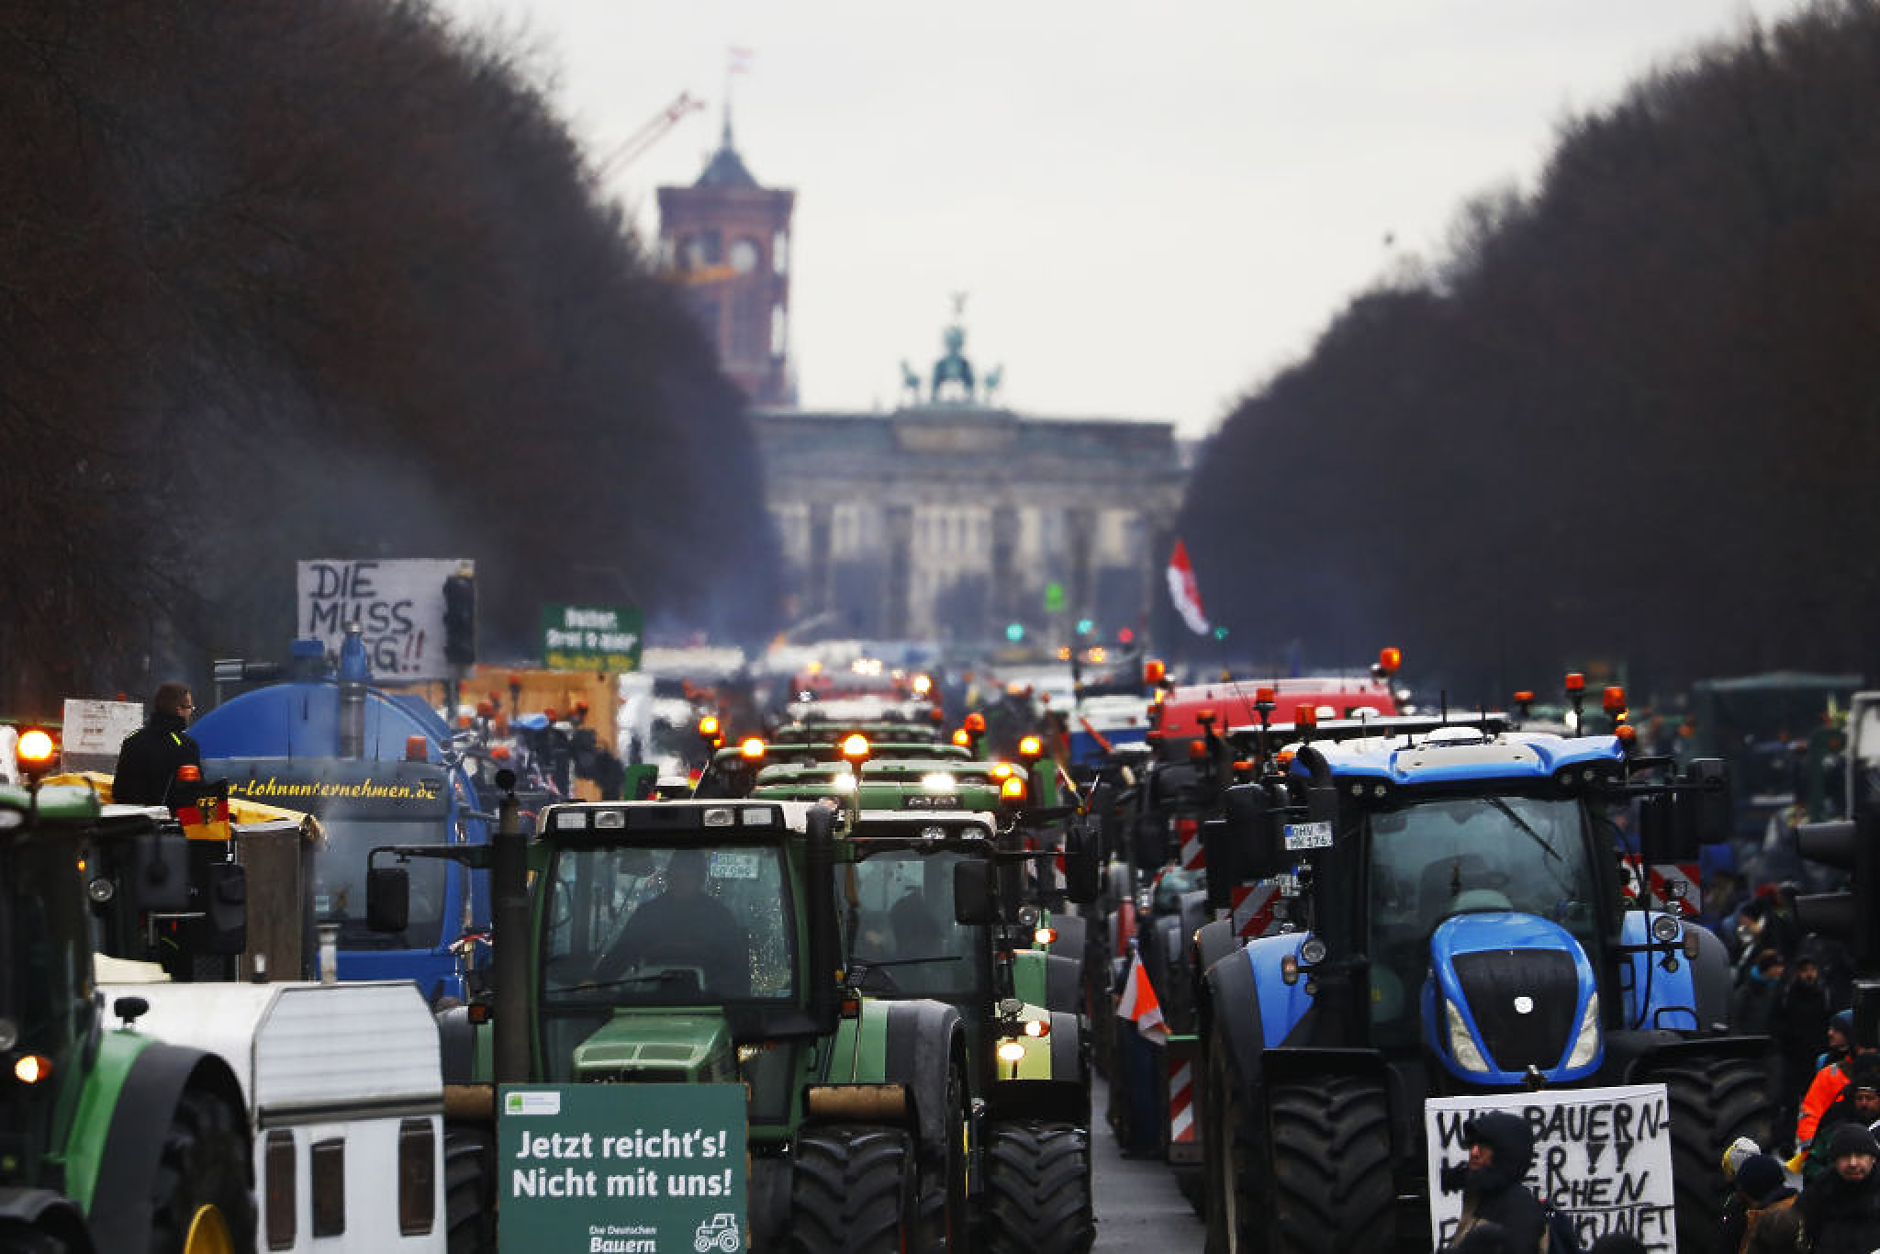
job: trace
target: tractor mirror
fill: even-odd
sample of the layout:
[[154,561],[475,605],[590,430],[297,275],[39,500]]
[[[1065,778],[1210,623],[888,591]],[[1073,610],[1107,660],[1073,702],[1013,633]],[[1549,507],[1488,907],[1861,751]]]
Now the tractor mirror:
[[240,954],[246,947],[246,868],[237,863],[217,862],[206,866],[199,906],[203,917],[196,922],[197,946],[201,952],[212,954]]
[[1207,867],[1207,902],[1211,909],[1231,908],[1231,886],[1242,882],[1247,878],[1245,853],[1234,836],[1225,818],[1208,818],[1201,822],[1201,840]]
[[367,923],[370,930],[381,933],[400,933],[407,929],[409,918],[409,873],[403,866],[371,867],[367,872]]
[[954,868],[954,910],[956,922],[969,926],[991,925],[995,921],[995,912],[989,882],[989,865],[984,859],[970,858],[956,864]]
[[[1227,788],[1224,797],[1224,823],[1215,836],[1234,875],[1222,887],[1223,894],[1235,883],[1247,883],[1271,877],[1285,871],[1290,864],[1280,844],[1270,800],[1264,787],[1258,784],[1243,784]],[[1213,865],[1214,851],[1208,849],[1209,866]]]
[[187,911],[190,907],[190,885],[187,841],[177,835],[156,833],[136,837],[132,856],[132,888],[136,910],[144,912],[167,913]]
[[1097,837],[1090,824],[1080,824],[1068,834],[1065,853],[1066,869],[1066,893],[1071,902],[1080,905],[1092,904],[1099,897],[1101,882]]
[[1680,824],[1674,822],[1674,802],[1672,797],[1660,794],[1640,797],[1638,809],[1640,860],[1648,867],[1666,863],[1692,861],[1697,857],[1694,843],[1687,848],[1681,839]]
[[1680,781],[1682,786],[1677,793],[1677,824],[1679,841],[1692,847],[1723,842],[1731,836],[1734,822],[1732,798],[1727,765],[1723,759],[1697,758],[1689,763]]

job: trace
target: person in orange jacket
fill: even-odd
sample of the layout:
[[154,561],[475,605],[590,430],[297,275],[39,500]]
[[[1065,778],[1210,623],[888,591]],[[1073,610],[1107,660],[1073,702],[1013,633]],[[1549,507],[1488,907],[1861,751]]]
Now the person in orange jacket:
[[1880,1060],[1880,1052],[1868,1047],[1856,1047],[1847,1055],[1822,1068],[1809,1086],[1802,1100],[1796,1128],[1796,1142],[1799,1149],[1814,1139],[1821,1117],[1841,1094],[1857,1065],[1864,1062],[1870,1065]]

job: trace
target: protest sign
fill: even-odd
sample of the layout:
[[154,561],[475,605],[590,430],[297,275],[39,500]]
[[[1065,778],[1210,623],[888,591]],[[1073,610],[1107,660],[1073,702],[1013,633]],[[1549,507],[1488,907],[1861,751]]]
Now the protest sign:
[[413,681],[445,678],[451,673],[445,656],[444,581],[453,574],[474,574],[474,563],[467,559],[322,559],[297,562],[297,636],[322,640],[329,654],[337,654],[348,626],[359,623],[373,675],[382,680]]
[[1539,1200],[1552,1203],[1571,1218],[1583,1249],[1608,1232],[1630,1233],[1653,1252],[1676,1250],[1669,1111],[1664,1085],[1639,1085],[1608,1088],[1427,1099],[1425,1109],[1432,1234],[1438,1248],[1455,1238],[1462,1200],[1460,1193],[1444,1193],[1440,1183],[1442,1167],[1467,1160],[1461,1128],[1472,1115],[1499,1109],[1524,1117],[1534,1135],[1535,1155],[1524,1182]]
[[543,1254],[670,1254],[715,1250],[733,1254],[749,1246],[746,1200],[746,1093],[743,1084],[603,1084],[502,1086],[499,1094],[498,1155],[499,1247]]

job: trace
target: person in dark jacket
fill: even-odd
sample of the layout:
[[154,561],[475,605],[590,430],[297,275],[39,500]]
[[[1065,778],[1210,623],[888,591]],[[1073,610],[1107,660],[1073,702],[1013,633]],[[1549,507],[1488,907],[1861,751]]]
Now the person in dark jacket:
[[1602,1236],[1590,1247],[1589,1254],[1647,1254],[1647,1247],[1641,1240],[1629,1234],[1614,1232]]
[[1815,1061],[1828,1034],[1832,1009],[1816,956],[1806,952],[1799,954],[1791,966],[1776,1005],[1768,1029],[1776,1040],[1779,1059],[1778,1110],[1774,1126],[1784,1131],[1771,1148],[1783,1148],[1790,1139],[1786,1131],[1793,1128],[1802,1096],[1823,1064]]
[[1802,1213],[1802,1239],[1799,1248],[1817,1254],[1869,1254],[1880,1246],[1880,1178],[1875,1175],[1875,1162],[1880,1156],[1880,1146],[1866,1127],[1851,1122],[1835,1127],[1829,1144],[1832,1169],[1806,1185],[1798,1205]]
[[1516,1254],[1514,1247],[1509,1243],[1506,1232],[1500,1225],[1490,1221],[1483,1220],[1477,1222],[1452,1245],[1445,1247],[1445,1254]]
[[194,765],[200,768],[201,756],[197,742],[184,731],[195,709],[190,689],[185,683],[170,680],[160,685],[151,699],[146,724],[123,741],[116,767],[112,795],[115,802],[150,806],[167,804],[169,791],[181,766]]
[[1462,1141],[1470,1149],[1467,1162],[1448,1165],[1441,1170],[1441,1185],[1446,1192],[1462,1191],[1461,1220],[1450,1249],[1458,1249],[1473,1228],[1486,1221],[1501,1228],[1508,1249],[1516,1254],[1531,1254],[1538,1249],[1545,1225],[1544,1210],[1523,1183],[1533,1157],[1533,1136],[1525,1118],[1503,1111],[1489,1111],[1469,1119],[1463,1126]]
[[1785,1254],[1795,1249],[1800,1230],[1800,1216],[1795,1207],[1797,1193],[1788,1184],[1781,1164],[1770,1154],[1756,1154],[1745,1160],[1739,1167],[1734,1179],[1735,1191],[1745,1201],[1747,1219],[1743,1239],[1736,1248],[1748,1254]]
[[1769,1035],[1774,1024],[1775,1013],[1785,991],[1783,980],[1785,969],[1781,953],[1767,947],[1759,953],[1738,984],[1732,998],[1730,1025],[1740,1034]]

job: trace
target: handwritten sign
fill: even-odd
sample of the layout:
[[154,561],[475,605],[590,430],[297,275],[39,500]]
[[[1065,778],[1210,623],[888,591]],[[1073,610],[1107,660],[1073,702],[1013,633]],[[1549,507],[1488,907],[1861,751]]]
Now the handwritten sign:
[[349,625],[360,624],[372,672],[377,678],[407,680],[442,679],[451,673],[444,656],[444,580],[454,573],[474,573],[474,563],[465,559],[321,560],[297,562],[297,635],[320,640],[336,655]]
[[743,1084],[668,1084],[503,1085],[498,1124],[499,1246],[504,1249],[591,1254],[657,1254],[717,1250],[735,1254],[749,1245],[746,1204],[746,1096]]
[[1538,1200],[1552,1203],[1571,1218],[1583,1249],[1608,1232],[1630,1233],[1652,1252],[1677,1249],[1671,1158],[1669,1108],[1663,1084],[1430,1099],[1425,1106],[1432,1234],[1439,1248],[1456,1238],[1462,1194],[1443,1192],[1439,1183],[1443,1166],[1467,1161],[1468,1150],[1462,1141],[1463,1124],[1473,1115],[1498,1109],[1524,1117],[1534,1135],[1535,1157],[1524,1182]]

